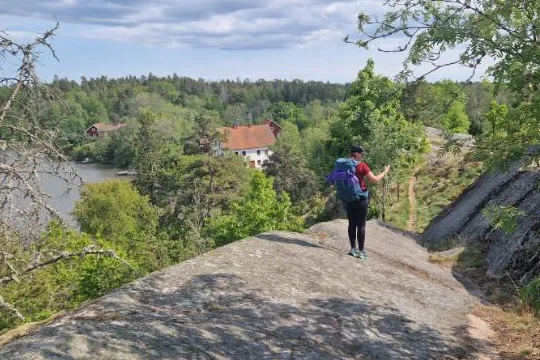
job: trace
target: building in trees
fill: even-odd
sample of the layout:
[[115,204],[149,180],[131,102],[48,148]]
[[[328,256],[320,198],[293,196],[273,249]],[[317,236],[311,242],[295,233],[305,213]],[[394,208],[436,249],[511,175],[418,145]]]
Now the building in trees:
[[276,140],[279,136],[282,129],[279,125],[272,120],[268,119],[259,125],[239,125],[236,123],[231,127],[221,127],[217,129],[223,136],[224,140],[218,142],[217,151],[218,154],[227,151],[233,152],[237,155],[242,156],[249,162],[249,166],[253,168],[262,168],[262,164],[267,161],[272,153],[269,147],[274,144]]
[[92,137],[102,137],[108,134],[108,133],[116,131],[128,125],[124,123],[114,124],[97,123],[92,125],[84,132],[89,136]]

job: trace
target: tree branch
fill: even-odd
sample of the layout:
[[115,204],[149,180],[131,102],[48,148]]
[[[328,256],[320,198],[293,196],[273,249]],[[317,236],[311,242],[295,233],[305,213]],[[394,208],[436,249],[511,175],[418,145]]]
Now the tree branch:
[[76,252],[63,252],[47,260],[41,262],[31,263],[24,269],[21,271],[17,271],[13,268],[11,274],[0,279],[0,286],[1,286],[13,281],[17,281],[17,278],[43,267],[56,263],[62,260],[73,258],[83,258],[89,255],[103,255],[115,259],[132,268],[130,264],[121,258],[112,250],[103,250],[94,245],[86,247],[80,251]]
[[10,304],[6,302],[5,301],[1,295],[0,296],[0,308],[3,308],[15,314],[15,316],[21,320],[25,321],[25,317],[14,307]]

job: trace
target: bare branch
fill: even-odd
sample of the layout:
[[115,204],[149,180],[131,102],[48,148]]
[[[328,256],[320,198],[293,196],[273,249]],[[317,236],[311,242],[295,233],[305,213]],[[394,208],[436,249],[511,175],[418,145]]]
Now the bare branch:
[[10,304],[6,302],[5,301],[1,295],[0,296],[0,308],[3,308],[15,314],[15,316],[21,320],[25,321],[25,317],[14,307]]
[[79,258],[81,259],[89,255],[101,255],[115,259],[128,266],[131,267],[129,263],[122,259],[112,250],[103,250],[94,245],[86,247],[80,251],[76,252],[63,252],[50,258],[50,259],[43,261],[30,263],[26,268],[21,271],[14,270],[11,274],[0,279],[0,285],[4,285],[13,281],[17,281],[17,278],[36,270],[58,262],[62,260],[66,260],[72,258]]
[[1,127],[3,123],[7,113],[11,106],[13,101],[23,86],[24,78],[23,73],[21,73],[17,83],[11,95],[5,104],[0,111],[0,127]]
[[48,218],[61,219],[58,213],[48,204],[49,196],[41,190],[40,175],[46,174],[65,181],[67,193],[74,186],[79,186],[82,181],[63,153],[59,151],[55,140],[58,133],[57,124],[45,123],[42,117],[45,109],[55,97],[48,87],[40,84],[36,75],[34,65],[38,58],[39,47],[45,47],[57,59],[51,44],[54,35],[59,26],[58,21],[55,26],[39,36],[30,44],[18,44],[12,41],[5,32],[0,32],[0,53],[4,58],[8,56],[18,59],[20,63],[17,76],[11,76],[0,79],[1,84],[12,84],[11,92],[6,102],[0,105],[0,130],[4,138],[0,140],[0,205],[2,209],[0,216],[0,222],[10,224],[11,230],[25,232],[28,236],[24,243],[29,244],[32,237],[37,238]]

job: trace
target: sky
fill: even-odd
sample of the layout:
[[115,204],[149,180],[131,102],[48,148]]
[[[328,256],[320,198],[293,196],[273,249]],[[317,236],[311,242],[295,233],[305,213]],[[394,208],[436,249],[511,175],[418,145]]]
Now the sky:
[[[40,57],[37,72],[44,81],[51,81],[54,75],[78,81],[83,75],[87,78],[104,76],[114,78],[131,75],[139,76],[151,73],[158,76],[176,75],[209,80],[232,79],[300,79],[346,83],[354,80],[359,70],[365,66],[368,58],[374,59],[376,72],[391,77],[398,74],[405,54],[383,53],[373,50],[363,50],[341,40],[348,34],[353,40],[357,34],[356,21],[359,12],[381,16],[385,11],[382,0],[195,0],[191,1],[169,0],[1,0],[0,29],[19,42],[30,41],[35,35],[53,27],[57,20],[60,25],[52,44],[60,61],[55,60],[46,50]],[[469,76],[463,68],[457,66],[437,72],[430,80],[448,79],[461,80]],[[396,40],[389,40],[386,46],[392,46]],[[10,67],[3,64],[4,71]]]

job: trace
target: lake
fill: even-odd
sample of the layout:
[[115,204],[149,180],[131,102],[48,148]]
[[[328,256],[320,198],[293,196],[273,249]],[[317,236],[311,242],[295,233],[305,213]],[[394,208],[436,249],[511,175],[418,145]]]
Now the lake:
[[[66,192],[67,187],[63,180],[57,178],[52,176],[44,176],[41,180],[44,191],[51,196],[49,203],[61,214],[65,221],[71,225],[76,225],[75,221],[70,214],[74,207],[75,202],[80,198],[79,188],[73,188],[70,192]],[[99,164],[93,164],[71,163],[85,183],[90,183],[103,181],[112,178],[118,178],[117,173],[120,169],[110,166]]]

